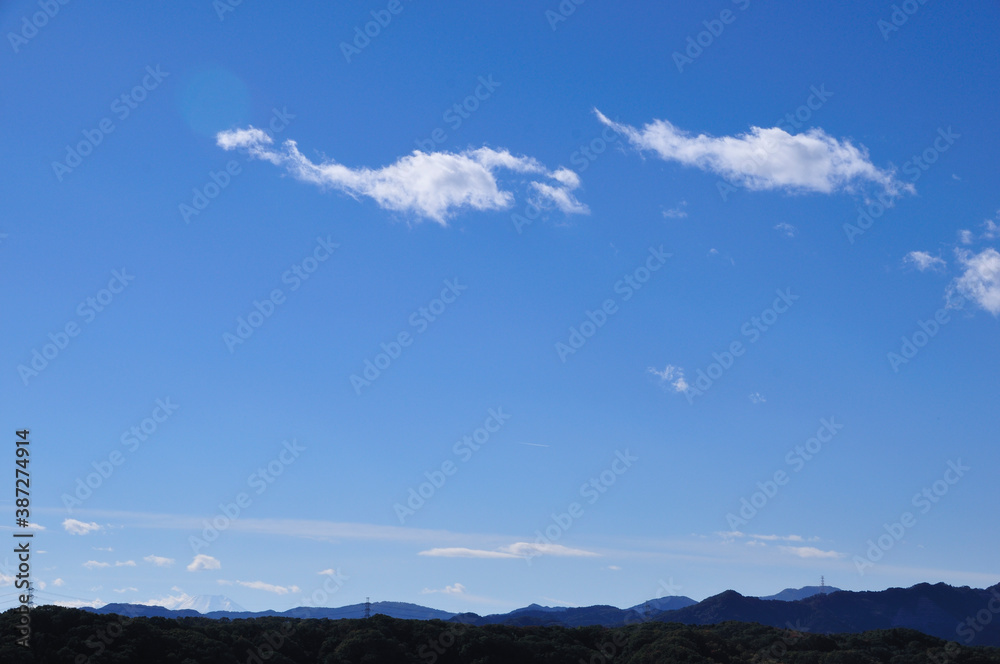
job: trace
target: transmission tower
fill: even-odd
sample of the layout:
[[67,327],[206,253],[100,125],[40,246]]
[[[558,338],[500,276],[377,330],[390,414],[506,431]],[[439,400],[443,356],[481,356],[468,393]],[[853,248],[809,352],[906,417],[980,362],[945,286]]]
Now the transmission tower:
[[366,597],[364,617],[365,619],[369,619],[371,616],[371,608],[370,597]]
[[821,593],[825,593],[825,576],[821,576]]

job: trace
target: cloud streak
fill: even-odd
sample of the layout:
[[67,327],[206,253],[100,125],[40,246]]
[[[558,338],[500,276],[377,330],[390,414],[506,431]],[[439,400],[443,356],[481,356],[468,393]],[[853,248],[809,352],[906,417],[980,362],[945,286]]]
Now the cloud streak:
[[434,557],[465,558],[496,559],[529,558],[541,555],[549,555],[563,557],[596,557],[600,554],[580,549],[575,549],[556,544],[544,544],[525,542],[518,542],[493,550],[474,549],[462,547],[436,548],[420,551],[418,555]]
[[751,190],[782,190],[790,193],[809,192],[829,194],[841,191],[856,191],[864,185],[873,186],[891,196],[916,192],[912,185],[898,180],[893,169],[881,169],[873,165],[866,149],[847,140],[838,140],[817,127],[801,134],[790,134],[779,128],[751,127],[749,132],[733,136],[692,135],[666,120],[654,120],[639,129],[612,121],[595,108],[596,114],[601,122],[626,137],[633,147],[642,152],[651,152],[666,160],[713,173]]
[[417,150],[389,165],[374,169],[366,167],[352,168],[331,160],[315,163],[302,154],[293,140],[287,140],[278,148],[273,147],[273,140],[265,131],[252,127],[221,132],[216,136],[218,146],[226,150],[242,150],[254,158],[266,161],[284,169],[297,180],[340,191],[356,199],[363,197],[371,198],[383,209],[419,215],[447,226],[447,219],[462,210],[504,210],[514,205],[514,194],[502,188],[497,178],[497,171],[506,171],[521,176],[540,176],[528,182],[530,200],[541,208],[556,208],[567,214],[585,214],[590,211],[571,194],[581,183],[575,171],[564,168],[551,171],[534,159],[484,147],[459,153],[445,152],[427,153]]

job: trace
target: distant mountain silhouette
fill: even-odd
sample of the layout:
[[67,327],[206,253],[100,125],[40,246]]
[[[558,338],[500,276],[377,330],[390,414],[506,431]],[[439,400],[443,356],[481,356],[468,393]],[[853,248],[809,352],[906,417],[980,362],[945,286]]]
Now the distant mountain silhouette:
[[[341,619],[346,618],[360,618],[364,616],[365,604],[358,604],[335,608],[321,607],[298,607],[282,612],[270,610],[261,612],[251,612],[243,610],[214,610],[203,613],[190,609],[181,609],[173,610],[162,607],[136,604],[118,604],[107,604],[99,609],[87,608],[83,610],[101,614],[111,613],[133,617],[167,617],[171,618],[199,616],[217,619],[221,618],[240,619],[270,616],[281,616],[295,618]],[[448,620],[456,614],[410,603],[396,602],[373,602],[371,606],[372,614],[382,614],[394,618],[428,620],[434,619]]]
[[818,594],[799,601],[766,600],[743,596],[731,590],[709,598],[693,606],[657,614],[656,620],[696,625],[706,625],[732,620],[757,623],[775,627],[788,627],[816,633],[855,633],[870,630],[906,627],[931,635],[969,645],[1000,645],[1000,584],[984,589],[922,583],[908,589],[892,588],[877,592],[856,592],[842,591],[829,594]]
[[[473,625],[550,626],[576,627],[597,625],[615,627],[653,620],[698,625],[737,621],[820,634],[849,633],[904,627],[966,645],[1000,646],[1000,584],[984,589],[923,583],[907,588],[893,588],[876,592],[855,592],[831,589],[829,593],[816,593],[799,600],[766,599],[744,596],[732,589],[698,602],[686,597],[657,598],[626,609],[603,605],[584,607],[547,607],[534,604],[507,613],[482,616],[472,613],[456,614],[408,603],[378,602],[372,604],[372,613],[401,619],[442,620]],[[364,604],[333,608],[300,607],[281,612],[212,611],[203,615],[191,609],[177,610],[134,604],[110,604],[90,612],[103,614],[112,613],[128,616],[163,617],[253,618],[271,616],[298,618],[361,618],[364,614]],[[815,586],[799,589],[787,589],[774,597],[807,592]]]
[[774,595],[760,597],[757,599],[768,600],[795,601],[807,598],[817,594],[828,594],[842,590],[841,589],[829,586],[806,586],[799,589],[787,588]]

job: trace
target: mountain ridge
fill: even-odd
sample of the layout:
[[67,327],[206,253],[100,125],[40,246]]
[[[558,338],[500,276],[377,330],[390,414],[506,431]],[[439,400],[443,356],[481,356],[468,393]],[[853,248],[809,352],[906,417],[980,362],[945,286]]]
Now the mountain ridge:
[[[1000,646],[1000,583],[984,589],[937,584],[921,583],[907,588],[890,588],[880,591],[838,591],[814,593],[798,600],[769,599],[745,596],[734,590],[728,590],[698,602],[682,596],[661,597],[624,609],[607,605],[580,607],[549,607],[533,604],[502,614],[479,615],[471,612],[458,614],[404,602],[376,602],[371,604],[372,614],[383,614],[393,618],[444,621],[474,625],[545,626],[583,627],[588,626],[616,627],[650,621],[705,625],[734,621],[822,634],[855,633],[900,627],[914,629],[929,635],[971,645]],[[298,607],[281,612],[213,611],[205,614],[189,609],[173,610],[162,607],[119,603],[86,610],[96,613],[115,613],[127,616],[168,617],[200,617],[240,619],[270,616],[293,618],[361,618],[364,614],[364,603],[340,607]],[[810,586],[802,589],[787,589],[778,595],[788,591],[808,593]]]

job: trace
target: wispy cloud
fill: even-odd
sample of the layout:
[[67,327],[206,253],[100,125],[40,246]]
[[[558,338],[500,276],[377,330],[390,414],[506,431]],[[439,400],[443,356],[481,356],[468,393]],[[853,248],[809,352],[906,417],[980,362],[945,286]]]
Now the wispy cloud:
[[91,570],[95,569],[111,567],[111,564],[106,562],[101,562],[93,560],[90,560],[83,563],[84,567]]
[[[280,595],[300,592],[300,588],[294,585],[288,586],[283,586],[271,584],[261,581],[253,581],[249,582],[236,580],[236,584],[247,588],[269,592]],[[219,583],[226,583],[220,580]]]
[[682,200],[675,208],[663,210],[663,216],[666,218],[685,218],[689,215],[684,208],[688,205],[686,201]]
[[765,534],[756,534],[746,533],[739,531],[725,531],[715,533],[722,538],[724,542],[729,542],[746,539],[755,542],[763,543],[768,542],[797,542],[816,541],[820,538],[814,537],[809,540],[800,535],[794,534],[787,535]]
[[161,567],[167,567],[171,566],[175,563],[175,559],[171,558],[158,556],[154,555],[150,555],[143,558],[143,560],[156,566]]
[[545,555],[564,557],[596,557],[600,554],[580,549],[575,549],[556,544],[541,544],[525,542],[518,542],[493,550],[474,549],[461,547],[437,548],[418,552],[421,556],[444,557],[498,559],[527,558]]
[[749,395],[749,399],[752,403],[757,404],[765,403],[766,399],[762,393],[758,392],[754,392]]
[[838,140],[817,127],[801,134],[792,135],[780,128],[751,127],[749,132],[733,136],[692,135],[666,120],[654,120],[640,129],[612,121],[595,109],[600,121],[625,136],[636,149],[655,153],[663,159],[711,172],[751,190],[781,190],[789,192],[806,192],[829,193],[858,190],[864,185],[873,185],[891,197],[915,190],[912,185],[896,179],[894,170],[877,168],[870,160],[866,149],[855,145],[848,140]]
[[964,271],[962,275],[954,280],[948,290],[948,300],[953,300],[956,293],[976,303],[982,308],[995,316],[1000,315],[1000,254],[995,249],[989,248],[975,254],[967,250],[956,249],[956,256]]
[[648,367],[647,372],[657,376],[662,381],[670,384],[676,392],[684,392],[688,390],[689,386],[684,377],[684,372],[683,368],[668,364],[662,371],[658,370],[653,367]]
[[801,558],[813,559],[817,558],[822,559],[835,559],[843,557],[845,554],[834,551],[824,551],[817,548],[804,546],[803,547],[781,546],[778,549]]
[[904,258],[904,263],[912,264],[920,271],[943,269],[946,265],[946,261],[942,258],[933,256],[926,252],[920,251],[910,251]]
[[101,526],[95,522],[83,522],[75,519],[67,518],[62,523],[65,530],[72,535],[86,535],[92,532],[96,532],[102,530]]
[[113,588],[113,592],[117,593],[134,592],[138,592],[138,588],[134,587],[124,587],[126,588],[114,589]]
[[193,559],[186,569],[192,572],[203,570],[212,570],[221,568],[221,563],[214,557],[203,554],[197,554]]
[[781,222],[774,226],[773,228],[783,234],[787,237],[792,238],[797,235],[797,228],[793,225],[785,222]]
[[511,207],[515,200],[513,192],[502,189],[497,177],[497,171],[541,177],[528,182],[529,200],[544,208],[556,208],[567,214],[588,213],[588,208],[577,200],[571,192],[581,184],[575,171],[564,168],[549,170],[533,158],[513,155],[507,151],[484,147],[459,153],[415,151],[389,165],[374,169],[365,167],[352,168],[330,160],[315,164],[300,152],[295,141],[287,140],[278,148],[272,148],[273,140],[266,132],[252,127],[221,132],[217,136],[217,144],[225,150],[241,149],[251,156],[283,168],[294,177],[304,182],[335,189],[355,198],[369,197],[384,209],[420,215],[446,226],[448,218],[463,209],[484,210],[503,210]]
[[[994,240],[1000,237],[1000,224],[998,224],[996,220],[988,219],[983,223],[984,230],[982,238],[988,240]],[[997,211],[997,219],[1000,219],[1000,210]]]
[[441,589],[433,589],[425,588],[420,592],[423,594],[437,594],[458,595],[462,595],[466,594],[466,587],[459,582]]

